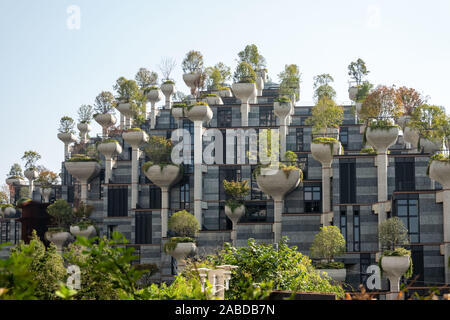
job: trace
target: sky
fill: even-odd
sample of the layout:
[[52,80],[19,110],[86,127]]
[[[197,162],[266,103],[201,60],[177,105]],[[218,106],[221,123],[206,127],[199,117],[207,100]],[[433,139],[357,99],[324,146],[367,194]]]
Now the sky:
[[[164,56],[173,58],[178,62],[173,75],[178,90],[187,93],[188,89],[182,80],[181,62],[188,51],[197,50],[203,54],[206,67],[222,61],[234,70],[238,53],[248,44],[256,44],[267,61],[269,76],[275,81],[286,64],[297,64],[301,71],[301,105],[312,101],[314,75],[328,73],[334,76],[338,102],[348,101],[348,80],[347,67],[351,61],[362,58],[370,71],[368,78],[372,83],[412,87],[430,98],[429,103],[450,107],[450,93],[447,76],[450,72],[450,0],[410,1],[320,0],[316,1],[284,0],[269,1],[263,0],[193,1],[113,0],[0,0],[0,135],[2,150],[0,156],[0,185],[14,162],[23,163],[20,159],[26,150],[38,151],[43,158],[37,163],[59,173],[63,156],[63,143],[56,138],[60,118],[67,115],[77,120],[77,111],[81,104],[93,104],[96,95],[104,90],[113,91],[112,87],[118,77],[132,78],[141,66],[159,72],[158,66]],[[101,132],[100,126],[93,120],[91,136]]]

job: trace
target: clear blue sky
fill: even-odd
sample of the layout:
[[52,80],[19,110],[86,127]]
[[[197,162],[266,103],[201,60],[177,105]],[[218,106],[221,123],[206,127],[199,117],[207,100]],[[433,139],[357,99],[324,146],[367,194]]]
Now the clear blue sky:
[[[120,76],[132,78],[140,66],[156,70],[163,56],[175,57],[177,64],[175,78],[178,89],[184,92],[188,91],[181,78],[181,62],[186,52],[192,49],[202,51],[207,66],[222,61],[234,69],[238,52],[248,44],[256,44],[267,60],[270,77],[275,80],[285,64],[299,64],[302,73],[301,98],[303,102],[312,100],[312,77],[321,73],[330,73],[334,78],[338,101],[347,101],[347,65],[361,56],[371,71],[369,78],[373,83],[413,87],[431,97],[431,103],[450,107],[450,92],[447,76],[450,72],[450,0],[420,1],[404,0],[388,1],[336,0],[309,1],[289,0],[173,1],[53,0],[1,0],[0,5],[0,133],[1,139],[0,176],[2,184],[12,163],[19,162],[24,150],[35,150],[43,156],[40,164],[59,172],[63,155],[63,145],[56,137],[59,120],[64,114],[77,119],[77,109],[82,104],[92,104],[95,97],[102,90],[112,90],[113,83]],[[67,26],[67,7],[77,5],[81,11],[80,30],[70,30]],[[100,132],[100,128],[94,121],[92,134]]]

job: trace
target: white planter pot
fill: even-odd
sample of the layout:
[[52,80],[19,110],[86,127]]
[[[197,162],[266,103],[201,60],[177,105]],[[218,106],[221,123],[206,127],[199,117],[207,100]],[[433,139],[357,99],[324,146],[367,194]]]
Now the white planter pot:
[[219,91],[219,96],[222,97],[232,97],[232,93],[230,89],[223,89]]
[[74,177],[82,182],[85,182],[99,173],[100,169],[100,165],[96,162],[92,161],[93,162],[65,162],[65,166],[68,172]]
[[120,113],[126,117],[131,117],[133,113],[130,103],[119,103],[116,107],[116,108]]
[[333,145],[325,143],[311,143],[311,152],[314,159],[320,162],[323,166],[328,167],[330,166],[334,155],[339,155],[341,151],[342,146],[340,142],[338,140],[337,142],[333,143]]
[[65,244],[72,238],[71,234],[68,232],[46,232],[45,234],[45,238],[49,241],[53,243],[57,248],[57,252],[61,253]]
[[162,168],[158,165],[153,165],[148,168],[144,173],[148,179],[149,179],[156,185],[162,188],[168,188],[177,182],[180,177],[181,170],[178,166],[174,165],[167,165]]
[[76,141],[76,136],[74,134],[70,133],[58,133],[57,138],[63,142],[63,143],[68,144],[69,144]]
[[73,236],[77,237],[78,236],[88,238],[88,239],[92,237],[96,236],[97,232],[94,226],[90,225],[88,228],[81,230],[79,226],[70,226],[70,232]]
[[174,84],[168,83],[164,83],[166,84],[162,84],[160,90],[161,88],[162,93],[167,97],[170,96],[176,92],[176,89]]
[[25,185],[27,184],[25,180],[23,179],[10,177],[5,180],[6,184],[10,186],[20,186]]
[[122,133],[122,136],[125,141],[134,148],[139,148],[139,146],[148,141],[148,136],[146,132],[142,131],[130,131]]
[[420,138],[420,146],[423,150],[424,153],[428,153],[431,154],[437,151],[441,150],[442,146],[442,141],[440,142],[438,142],[423,138]]
[[[177,243],[177,244],[173,251],[168,252],[168,254],[177,260],[178,266],[182,266],[185,264],[185,260],[188,256],[196,251],[196,247],[195,243],[191,242],[187,242],[189,243]],[[179,272],[181,271],[179,267]]]
[[14,218],[16,215],[17,210],[15,208],[9,207],[7,207],[3,209],[3,214],[5,218]]
[[270,173],[265,174],[261,168],[261,174],[256,177],[257,183],[260,189],[265,193],[271,196],[275,200],[282,200],[285,195],[289,192],[296,188],[299,184],[301,179],[301,169],[290,171],[288,177],[282,169],[276,170]]
[[97,148],[98,152],[105,156],[106,159],[110,159],[114,157],[116,155],[121,153],[122,152],[122,148],[120,144],[116,142],[109,142],[105,143],[100,143]]
[[223,101],[222,100],[219,96],[215,97],[216,96],[209,96],[211,97],[206,97],[206,101],[208,104],[209,105],[223,105]]
[[88,133],[91,129],[90,125],[87,123],[78,123],[77,126],[78,130],[79,130],[81,135],[84,136]]
[[377,153],[386,153],[387,149],[395,143],[397,139],[399,132],[399,127],[395,126],[385,129],[371,129],[369,126],[366,131],[366,137],[367,141],[371,146],[377,150]]
[[291,102],[279,103],[281,102],[274,102],[274,111],[275,115],[279,117],[280,119],[284,119],[286,117],[290,114],[292,109],[292,105]]
[[213,115],[212,111],[210,107],[206,105],[195,105],[189,109],[187,109],[187,117],[192,121],[199,121],[208,122],[212,119]]
[[40,191],[41,196],[44,198],[44,203],[48,203],[49,201],[49,200],[52,190],[51,188],[42,188],[41,186]]
[[183,80],[187,86],[191,89],[191,94],[194,95],[196,91],[197,86],[200,78],[200,73],[186,73],[188,74],[183,74]]
[[232,211],[230,207],[226,205],[225,206],[225,213],[228,218],[234,223],[232,224],[236,224],[245,213],[245,205],[241,205],[241,206],[234,209],[234,211]]
[[411,144],[413,149],[416,149],[418,145],[419,139],[419,135],[413,128],[406,126],[403,131],[403,138],[404,142],[409,143]]
[[173,107],[171,110],[172,116],[173,116],[175,120],[180,120],[184,118],[184,112],[185,108],[183,107]]
[[388,278],[390,282],[390,292],[399,292],[399,283],[400,279],[405,272],[409,269],[410,265],[410,256],[384,256],[381,261],[381,265],[384,272]]
[[430,165],[429,170],[429,175],[430,179],[437,181],[442,185],[444,189],[450,189],[450,162],[435,160],[433,160]]
[[100,125],[101,125],[104,130],[106,130],[110,127],[116,124],[117,119],[116,118],[113,114],[107,113],[105,114],[99,114],[94,117],[94,120]]
[[348,91],[349,93],[349,99],[353,101],[357,100],[356,99],[357,94],[359,90],[359,88],[357,87],[350,87]]
[[328,276],[335,281],[340,282],[344,282],[346,278],[346,270],[345,268],[343,269],[319,269],[320,273],[325,275]]
[[256,87],[255,83],[235,83],[232,85],[232,89],[236,97],[241,100],[242,103],[248,103],[250,98],[254,96],[256,96]]
[[35,169],[28,169],[24,171],[24,174],[27,179],[32,181],[33,180],[37,179],[39,176],[39,174],[37,170]]
[[163,95],[160,89],[151,89],[147,94],[147,98],[152,104],[155,103],[159,102],[163,97]]

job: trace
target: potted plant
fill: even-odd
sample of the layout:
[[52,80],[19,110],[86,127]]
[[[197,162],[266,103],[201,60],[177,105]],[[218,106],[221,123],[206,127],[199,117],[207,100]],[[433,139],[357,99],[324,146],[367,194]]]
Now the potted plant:
[[290,115],[292,108],[292,104],[291,99],[287,96],[280,96],[275,98],[274,99],[274,112],[280,119],[284,119],[288,116]]
[[69,159],[65,161],[65,167],[70,174],[77,179],[78,179],[81,185],[81,201],[87,201],[87,186],[88,180],[97,175],[100,170],[100,166],[97,159],[86,155],[75,154]]
[[232,93],[231,88],[230,88],[226,86],[223,86],[218,88],[219,96],[222,97],[232,97]]
[[24,172],[25,177],[30,181],[30,185],[32,185],[32,180],[33,182],[37,178],[39,174],[36,165],[36,163],[41,157],[39,153],[30,150],[25,152],[21,159],[25,161],[25,166],[26,170]]
[[212,111],[208,104],[204,102],[200,101],[198,101],[192,105],[186,107],[187,115],[187,116],[190,120],[194,122],[197,121],[208,122],[212,119],[213,115]]
[[424,104],[417,107],[412,112],[410,120],[407,125],[416,131],[420,138],[418,140],[418,150],[423,149],[423,153],[434,153],[434,152],[442,149],[445,134],[442,128],[446,126],[446,114],[444,108],[437,106]]
[[0,215],[4,218],[14,218],[16,215],[16,209],[13,204],[7,203],[2,203],[4,204],[0,204]]
[[16,163],[12,165],[5,181],[8,186],[11,186],[25,184],[24,177],[23,175],[21,166],[17,163]]
[[378,261],[381,271],[387,275],[390,283],[390,291],[395,293],[400,291],[399,281],[403,275],[407,278],[411,277],[413,269],[412,268],[411,251],[404,248],[401,246],[409,244],[408,235],[408,231],[402,222],[398,217],[392,217],[380,223],[378,235],[382,251],[382,253]]
[[315,235],[310,251],[311,251],[311,257],[315,259],[319,259],[319,262],[315,264],[315,267],[320,270],[322,274],[324,273],[332,278],[333,280],[341,282],[345,281],[346,275],[346,271],[344,263],[334,261],[335,257],[344,254],[346,247],[346,243],[345,239],[337,226],[325,226],[320,228],[320,232]]
[[396,142],[399,131],[399,126],[394,123],[394,119],[397,119],[401,113],[401,106],[396,98],[396,92],[394,87],[378,86],[375,90],[370,93],[365,100],[361,108],[360,117],[362,120],[366,121],[367,125],[363,138],[364,143],[367,141],[380,154],[385,154],[388,148]]
[[200,229],[200,225],[196,218],[190,213],[185,210],[177,212],[171,216],[168,222],[169,230],[174,233],[175,237],[171,237],[169,241],[164,244],[164,251],[176,259],[178,268],[178,273],[180,273],[185,264],[185,258],[196,251],[195,238],[196,234]]
[[211,67],[205,68],[206,78],[206,82],[208,90],[212,92],[217,94],[219,92],[219,88],[224,87],[226,82],[231,79],[231,75],[230,68],[223,63],[221,61],[215,65]]
[[118,141],[114,139],[109,138],[107,139],[102,140],[98,143],[97,150],[103,155],[104,155],[107,160],[111,159],[116,155],[121,153],[122,151],[122,147]]
[[165,107],[167,109],[171,109],[172,103],[172,96],[176,91],[175,82],[172,80],[166,80],[162,83],[161,88],[160,88],[166,99],[165,98],[166,102]]
[[[135,81],[139,88],[141,94],[146,94],[149,87],[157,85],[158,81],[158,74],[145,68],[140,68],[136,74],[135,77]],[[133,94],[134,89],[130,87],[131,90],[132,91],[128,92]]]
[[53,223],[53,227],[48,228],[48,230],[45,234],[46,239],[51,242],[55,244],[59,253],[61,253],[65,244],[72,238],[69,232],[67,232],[74,219],[71,206],[63,199],[58,199],[52,204],[47,207],[47,212],[52,218]]
[[90,130],[91,130],[90,125],[91,120],[93,115],[93,107],[90,105],[81,105],[81,106],[78,110],[78,114],[79,122],[77,125],[78,130],[80,131],[80,136],[82,144],[87,142],[87,135]]
[[366,87],[370,84],[367,82],[363,81],[364,77],[368,75],[371,71],[368,71],[364,61],[359,58],[356,62],[351,62],[348,68],[348,75],[351,77],[353,85],[349,88],[349,96],[350,100],[357,102],[361,99],[361,96],[358,97],[359,93],[362,89],[365,83]]
[[202,87],[205,80],[205,75],[203,71],[203,55],[198,51],[191,50],[186,54],[185,58],[182,63],[182,69],[184,73],[183,75],[183,79],[186,84],[191,90],[191,95],[195,96],[198,88]]
[[51,194],[53,186],[57,184],[59,178],[58,174],[48,170],[44,170],[39,173],[39,176],[36,181],[40,186],[40,191],[41,195],[44,199],[44,202],[47,203],[49,202],[49,198]]
[[246,62],[241,62],[237,67],[234,74],[234,82],[232,86],[232,89],[236,97],[241,100],[242,103],[248,103],[248,101],[252,96],[256,94],[256,74],[251,65]]
[[67,116],[65,116],[60,119],[60,125],[58,130],[59,132],[57,136],[59,140],[61,140],[64,144],[64,148],[65,158],[66,160],[69,156],[69,144],[76,141],[76,138],[74,134],[75,133],[74,128],[75,123],[73,119]]
[[226,200],[225,205],[225,213],[230,220],[232,221],[233,225],[233,231],[235,231],[235,226],[238,222],[240,218],[244,215],[245,211],[244,198],[248,195],[250,191],[250,187],[248,185],[248,180],[238,181],[230,181],[224,180],[223,183],[225,192],[230,198]]
[[[285,65],[285,69],[278,76],[280,80],[280,94],[289,97],[295,97],[294,100],[297,101],[300,99],[300,71],[298,66],[294,64]],[[261,75],[264,76],[266,75]]]
[[174,120],[180,120],[185,117],[186,117],[185,112],[186,109],[187,111],[187,105],[184,103],[176,103],[172,105],[171,112],[172,116],[176,119]]
[[208,105],[223,105],[223,102],[219,95],[215,93],[205,93],[207,94],[203,94],[202,97]]
[[116,124],[117,119],[114,115],[114,107],[116,106],[116,102],[112,93],[107,91],[103,91],[95,98],[94,109],[95,112],[94,117],[95,121],[101,125],[103,129],[103,136],[107,136],[108,132],[108,128]]
[[140,145],[148,140],[148,135],[142,129],[138,128],[133,128],[126,130],[122,135],[123,139],[131,146],[135,149],[139,148]]
[[163,81],[161,86],[161,90],[166,98],[166,106],[165,104],[166,109],[170,109],[172,102],[172,95],[176,93],[175,82],[171,79],[171,75],[174,69],[176,64],[174,58],[165,57],[161,61],[159,68],[163,77]]
[[73,212],[74,218],[74,222],[70,226],[70,233],[76,237],[79,236],[87,238],[91,238],[97,234],[97,231],[92,220],[90,220],[90,216],[94,210],[93,206],[86,205],[81,201],[78,208],[74,209]]

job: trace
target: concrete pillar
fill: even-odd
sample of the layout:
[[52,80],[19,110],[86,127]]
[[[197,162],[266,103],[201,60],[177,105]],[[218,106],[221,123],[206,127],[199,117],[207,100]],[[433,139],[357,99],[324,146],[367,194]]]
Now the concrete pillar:
[[247,102],[242,102],[241,107],[241,126],[245,127],[248,126],[248,119],[249,107],[249,103]]
[[120,129],[123,130],[125,129],[125,117],[121,112],[120,117]]
[[139,148],[135,147],[132,147],[132,151],[131,170],[131,208],[135,210],[138,200],[138,167],[140,152]]
[[155,129],[156,123],[156,119],[158,112],[156,109],[156,102],[151,102],[150,120],[151,128],[151,129]]
[[323,195],[322,203],[323,213],[327,213],[331,211],[331,182],[332,170],[331,166],[327,166],[329,167],[322,167],[322,197]]
[[388,158],[387,153],[378,153],[376,157],[377,175],[377,183],[378,201],[379,209],[378,214],[378,218],[379,224],[386,220],[387,214],[386,216],[385,203],[388,199],[387,180],[387,174]]
[[203,184],[202,175],[202,142],[203,128],[202,121],[196,120],[194,123],[194,214],[196,218],[202,227],[202,182]]
[[284,201],[281,199],[274,199],[274,222],[273,226],[274,240],[275,243],[279,243],[281,239],[282,229],[282,216],[284,205]]
[[167,237],[168,225],[169,202],[169,189],[166,187],[161,187],[162,196],[161,217],[161,233],[162,233],[161,237]]

